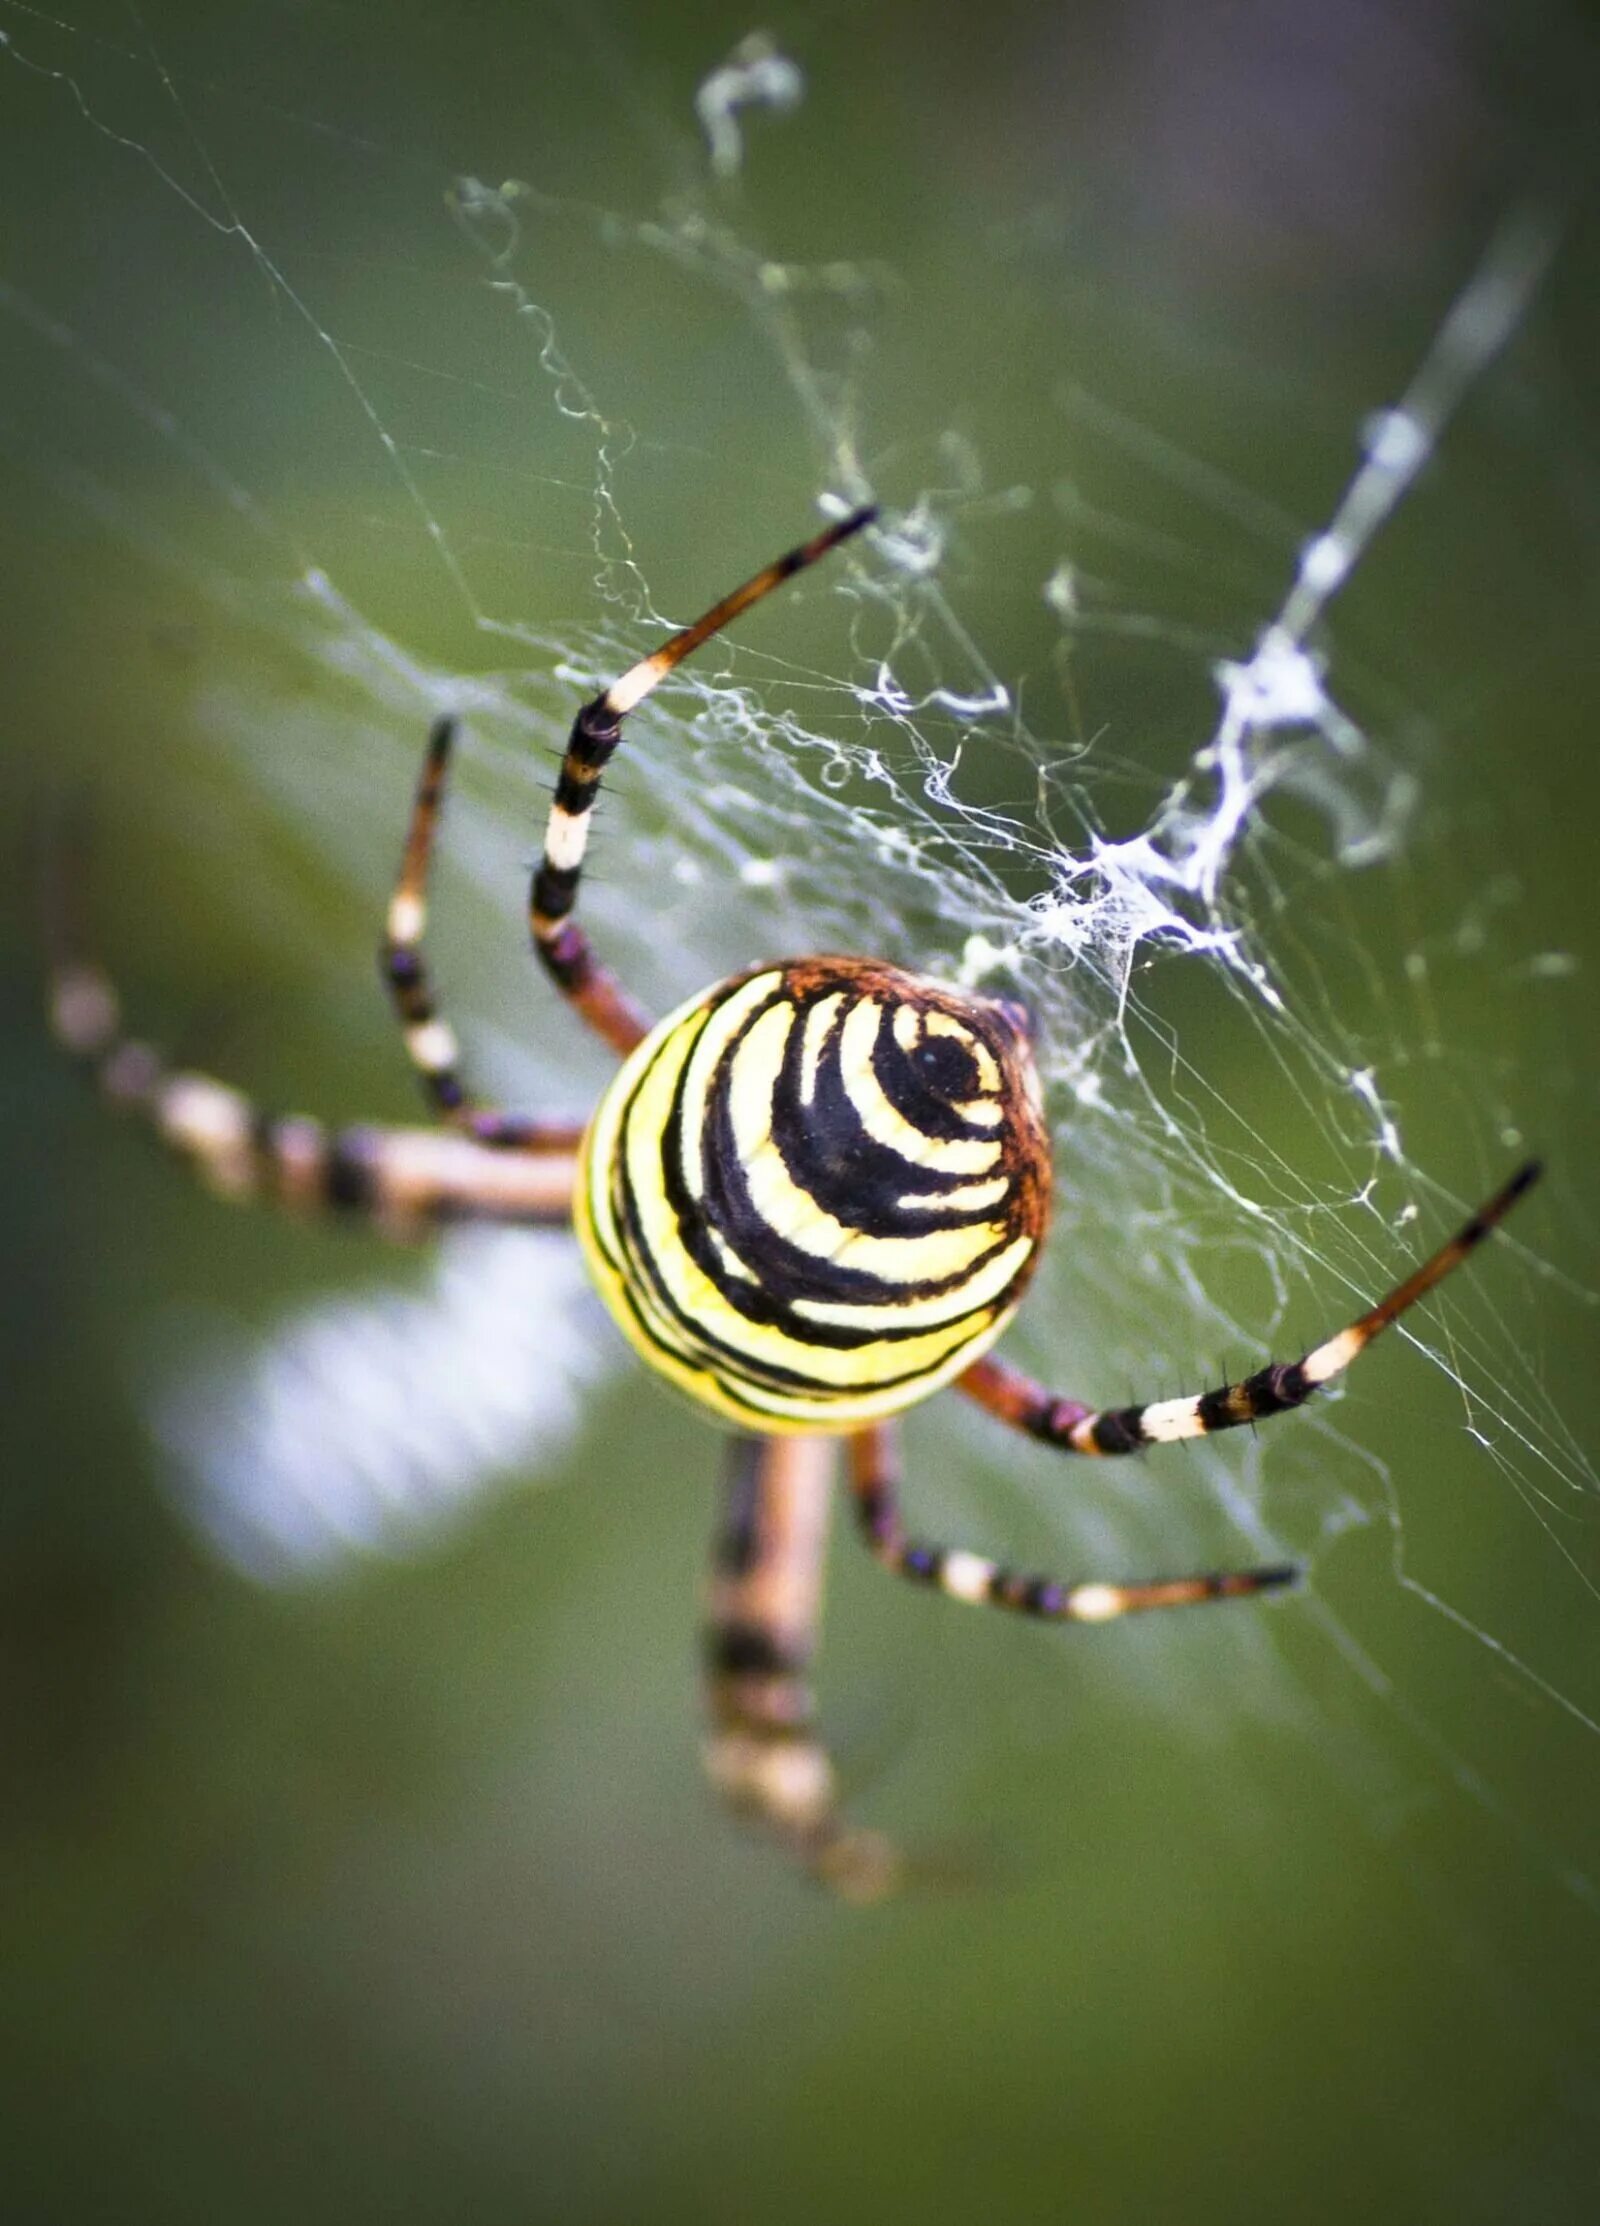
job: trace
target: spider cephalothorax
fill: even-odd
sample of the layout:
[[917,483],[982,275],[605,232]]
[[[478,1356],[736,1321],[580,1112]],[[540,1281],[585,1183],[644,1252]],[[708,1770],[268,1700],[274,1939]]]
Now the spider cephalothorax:
[[465,1218],[577,1227],[600,1290],[637,1351],[657,1373],[739,1429],[727,1465],[707,1624],[710,1773],[721,1791],[780,1833],[812,1871],[853,1899],[876,1898],[898,1869],[882,1840],[845,1823],[805,1682],[818,1624],[834,1438],[845,1439],[861,1534],[884,1567],[956,1598],[1072,1623],[1255,1593],[1290,1581],[1286,1565],[1135,1582],[1063,1581],[1017,1573],[967,1549],[917,1545],[902,1526],[893,1417],[951,1382],[995,1417],[1065,1452],[1098,1457],[1211,1433],[1298,1408],[1466,1257],[1537,1177],[1530,1162],[1396,1289],[1303,1356],[1201,1394],[1106,1410],[1050,1392],[986,1352],[1017,1311],[1048,1223],[1050,1158],[1026,1016],[1011,1002],[971,996],[872,959],[810,958],[763,966],[720,983],[654,1026],[595,955],[575,915],[590,814],[625,719],[695,648],[778,585],[872,522],[858,509],[759,573],[581,707],[566,748],[529,902],[533,946],[558,989],[625,1060],[589,1123],[526,1116],[477,1103],[459,1079],[456,1039],[435,1008],[422,953],[428,866],[455,725],[440,719],[430,738],[380,957],[409,1053],[442,1127],[327,1129],[313,1119],[264,1117],[238,1092],[208,1076],[179,1073],[122,1031],[113,985],[58,924],[52,1019],[66,1048],[94,1062],[108,1095],[143,1111],[219,1191],[364,1212],[393,1228]]

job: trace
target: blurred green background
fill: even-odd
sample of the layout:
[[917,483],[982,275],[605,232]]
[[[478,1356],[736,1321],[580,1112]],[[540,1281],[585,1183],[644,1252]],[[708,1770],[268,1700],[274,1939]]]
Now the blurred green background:
[[[6,543],[0,2217],[183,2220],[1590,2220],[1600,2199],[1595,1495],[1596,47],[1571,7],[793,7],[760,25],[800,68],[793,112],[743,110],[744,167],[716,175],[696,88],[757,25],[725,8],[153,4],[0,14],[0,530]],[[1147,987],[1203,1089],[1169,1063],[1170,1102],[1260,1171],[1312,1157],[1324,1200],[1352,1199],[1368,1175],[1343,1066],[1370,1063],[1417,1167],[1419,1229],[1379,1233],[1397,1266],[1525,1144],[1551,1163],[1436,1335],[1467,1390],[1396,1340],[1331,1422],[1103,1482],[953,1418],[941,1402],[910,1439],[925,1527],[1105,1577],[1257,1558],[1264,1541],[1311,1565],[1309,1590],[1268,1614],[1160,1618],[1095,1636],[1014,1628],[890,1586],[840,1539],[821,1676],[862,1814],[916,1847],[952,1848],[970,1882],[866,1913],[843,1910],[713,1811],[697,1780],[696,1605],[715,1440],[619,1364],[502,1488],[413,1550],[261,1584],[211,1550],[148,1420],[189,1355],[342,1293],[430,1290],[427,1261],[349,1231],[286,1227],[199,1196],[144,1138],[110,1120],[41,1027],[28,837],[54,798],[92,797],[103,942],[148,1030],[249,1086],[341,1117],[412,1117],[370,946],[412,761],[440,676],[456,674],[488,737],[470,755],[439,936],[459,1002],[500,1029],[484,1056],[548,1105],[581,1105],[604,1070],[536,985],[520,948],[544,760],[493,705],[526,706],[544,748],[584,677],[640,639],[625,534],[658,609],[681,617],[805,527],[847,440],[886,504],[927,501],[956,632],[900,640],[877,610],[820,588],[753,623],[740,672],[870,680],[878,653],[959,695],[998,673],[1037,740],[963,759],[973,800],[1028,812],[1079,780],[1114,834],[1134,833],[1215,722],[1215,658],[1245,656],[1354,469],[1362,424],[1402,388],[1508,212],[1534,210],[1556,251],[1510,347],[1473,382],[1438,455],[1336,605],[1327,648],[1341,703],[1419,785],[1404,862],[1358,873],[1316,814],[1276,804],[1274,845],[1240,862],[1300,1033],[1260,1038],[1202,967],[1160,969]],[[1374,1256],[1314,1219],[1300,1281],[1195,1184],[1173,1175],[1149,1228],[1120,1240],[1150,1129],[1061,1103],[1063,1254],[1024,1354],[1067,1389],[1112,1397],[1187,1387],[1226,1318],[1315,1336],[1347,1310]],[[939,913],[917,922],[872,893],[848,855],[787,893],[719,895],[719,858],[671,787],[618,771],[596,907],[652,991],[857,920],[891,957],[937,961]],[[1207,1301],[1176,1270],[1187,1201],[1216,1241]],[[1073,564],[1079,620],[1065,627],[1040,592]],[[464,215],[457,180],[528,189]],[[803,714],[853,731],[836,685]]]

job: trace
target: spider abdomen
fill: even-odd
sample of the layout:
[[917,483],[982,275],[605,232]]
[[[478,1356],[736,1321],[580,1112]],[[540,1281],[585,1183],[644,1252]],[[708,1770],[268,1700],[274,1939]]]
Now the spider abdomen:
[[1015,1311],[1034,1267],[1049,1215],[1049,1153],[1027,1028],[1016,1007],[964,994],[876,962],[817,957],[761,969],[718,984],[661,1022],[633,1052],[601,1100],[585,1139],[578,1185],[576,1224],[599,1289],[631,1342],[655,1370],[726,1419],[763,1431],[848,1430],[903,1410],[950,1380],[990,1345]]

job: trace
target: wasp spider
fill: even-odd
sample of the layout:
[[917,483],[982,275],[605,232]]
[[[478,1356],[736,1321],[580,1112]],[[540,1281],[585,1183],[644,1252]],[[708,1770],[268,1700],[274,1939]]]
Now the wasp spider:
[[398,1231],[460,1217],[575,1228],[603,1300],[644,1362],[732,1430],[706,1629],[710,1777],[731,1802],[765,1822],[817,1876],[856,1900],[888,1891],[898,1862],[878,1835],[845,1822],[809,1693],[835,1441],[845,1440],[855,1510],[866,1547],[890,1571],[953,1597],[1054,1621],[1102,1623],[1129,1612],[1251,1595],[1292,1581],[1287,1565],[1144,1581],[1062,1581],[1014,1572],[970,1550],[917,1543],[902,1524],[894,1422],[932,1392],[951,1384],[1001,1421],[1071,1455],[1111,1456],[1257,1421],[1301,1406],[1465,1258],[1536,1178],[1528,1164],[1440,1250],[1360,1317],[1303,1355],[1202,1394],[1104,1410],[1051,1393],[988,1352],[1021,1303],[1047,1231],[1052,1167],[1026,1010],[1013,1002],[966,993],[875,960],[822,956],[762,965],[711,987],[654,1024],[597,958],[574,915],[591,811],[627,714],[718,629],[872,521],[861,509],[770,566],[580,709],[562,763],[529,905],[533,945],[557,988],[623,1060],[587,1124],[533,1118],[480,1103],[461,1081],[455,1036],[436,1008],[423,956],[428,868],[455,729],[445,718],[431,732],[380,957],[404,1040],[439,1125],[331,1131],[308,1117],[270,1118],[210,1076],[175,1071],[122,1030],[112,983],[58,927],[52,1005],[58,1038],[94,1066],[109,1097],[144,1114],[218,1192],[363,1213]]

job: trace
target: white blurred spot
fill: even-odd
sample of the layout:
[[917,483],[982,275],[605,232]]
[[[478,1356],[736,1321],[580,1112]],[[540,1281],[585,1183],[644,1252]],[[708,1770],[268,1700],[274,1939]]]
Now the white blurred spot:
[[564,1450],[578,1422],[583,1396],[611,1351],[574,1247],[563,1237],[538,1232],[469,1230],[453,1233],[441,1244],[431,1290],[321,1301],[288,1321],[263,1349],[206,1358],[158,1398],[151,1425],[177,1465],[175,1489],[183,1511],[224,1559],[260,1582],[281,1583],[325,1571],[354,1553],[402,1553],[421,1546],[498,1477],[543,1469]]
[[1351,568],[1355,552],[1348,543],[1335,534],[1325,533],[1315,537],[1304,546],[1300,563],[1300,582],[1317,596],[1328,596],[1342,584]]
[[1378,470],[1396,475],[1413,475],[1429,453],[1431,442],[1427,431],[1409,411],[1396,407],[1369,415],[1362,429],[1362,441],[1368,460]]
[[1046,604],[1064,618],[1075,618],[1081,614],[1077,569],[1066,560],[1061,560],[1057,565],[1044,586],[1042,593]]
[[1215,670],[1228,712],[1247,731],[1317,723],[1328,710],[1322,668],[1318,659],[1278,628],[1265,631],[1249,664],[1222,661]]
[[742,168],[744,143],[736,112],[742,107],[759,104],[781,114],[793,111],[804,97],[805,78],[796,64],[780,52],[770,34],[755,31],[739,43],[726,61],[703,81],[695,97],[696,109],[706,135],[712,168],[721,176],[732,176]]

